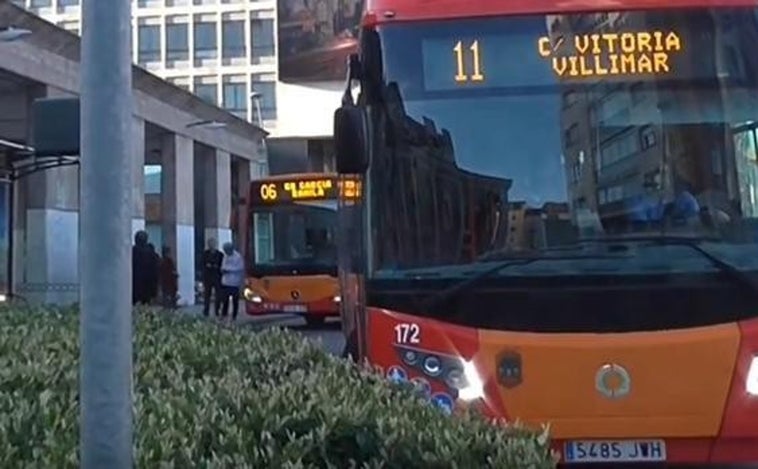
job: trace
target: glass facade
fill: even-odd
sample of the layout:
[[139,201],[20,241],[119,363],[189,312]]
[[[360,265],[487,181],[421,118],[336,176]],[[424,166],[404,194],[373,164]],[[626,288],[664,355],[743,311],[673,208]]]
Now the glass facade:
[[[202,98],[252,122],[257,122],[257,107],[249,94],[254,91],[260,94],[258,103],[264,123],[267,127],[275,124],[277,118],[276,77],[275,7],[267,2],[238,0],[139,0],[133,2],[133,15],[134,61],[155,74],[173,83],[179,83]],[[80,0],[16,0],[15,3],[76,34],[80,34]],[[218,5],[217,11],[207,9],[209,5]]]

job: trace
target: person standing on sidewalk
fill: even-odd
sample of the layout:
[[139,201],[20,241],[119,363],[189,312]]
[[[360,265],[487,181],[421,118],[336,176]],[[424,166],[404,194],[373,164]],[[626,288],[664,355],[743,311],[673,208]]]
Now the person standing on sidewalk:
[[217,249],[217,241],[213,238],[209,238],[207,242],[207,248],[203,254],[203,269],[202,273],[203,289],[203,315],[207,317],[209,315],[209,311],[212,299],[215,294],[214,309],[214,316],[218,317],[221,300],[220,283],[221,285],[221,266],[224,256],[222,252]]
[[132,248],[132,287],[133,305],[149,305],[150,303],[152,288],[152,281],[158,278],[152,273],[153,263],[153,259],[149,248],[148,239],[148,233],[143,230],[135,232],[134,239],[134,244]]
[[179,277],[175,262],[171,253],[170,247],[164,246],[162,250],[163,254],[160,266],[160,284],[162,296],[162,306],[167,309],[176,309],[178,297],[178,279]]
[[155,247],[152,243],[148,243],[148,247],[151,255],[151,262],[147,274],[149,289],[148,297],[149,295],[150,304],[154,304],[158,296],[160,277],[160,268],[162,261],[161,257],[157,252]]
[[235,321],[238,315],[240,296],[240,290],[244,283],[244,262],[242,256],[235,250],[231,241],[223,244],[224,257],[221,266],[221,272],[222,274],[221,283],[222,305],[221,314],[223,318],[227,318],[229,307],[229,301],[232,300],[232,321]]

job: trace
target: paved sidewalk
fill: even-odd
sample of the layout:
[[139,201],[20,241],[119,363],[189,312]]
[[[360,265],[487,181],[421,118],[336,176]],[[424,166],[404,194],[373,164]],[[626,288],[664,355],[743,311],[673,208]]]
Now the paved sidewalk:
[[[314,341],[331,353],[337,355],[342,353],[344,345],[344,338],[341,331],[339,319],[335,318],[327,321],[324,325],[317,328],[306,327],[304,319],[296,315],[286,315],[282,314],[257,316],[253,317],[245,314],[242,305],[240,305],[240,313],[237,319],[238,324],[258,330],[268,327],[286,327],[301,334],[306,338]],[[195,316],[202,316],[202,304],[178,308],[180,313]]]

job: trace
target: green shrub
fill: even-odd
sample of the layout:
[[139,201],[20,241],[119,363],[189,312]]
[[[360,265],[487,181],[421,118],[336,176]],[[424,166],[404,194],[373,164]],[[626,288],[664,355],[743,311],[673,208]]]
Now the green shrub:
[[[409,389],[391,385],[379,375],[332,356],[292,332],[272,329],[258,334],[180,316],[142,311],[135,314],[135,454],[137,467],[237,467],[270,468],[289,467],[496,468],[555,467],[545,433],[533,433],[517,426],[495,426],[470,413],[450,418],[413,395]],[[75,311],[8,309],[0,310],[0,467],[64,468],[78,466],[78,317]]]

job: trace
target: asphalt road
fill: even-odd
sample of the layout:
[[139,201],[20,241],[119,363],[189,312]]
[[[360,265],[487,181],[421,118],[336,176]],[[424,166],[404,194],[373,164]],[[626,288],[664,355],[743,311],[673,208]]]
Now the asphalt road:
[[[335,318],[327,321],[324,325],[316,328],[306,326],[304,319],[295,315],[271,315],[252,317],[245,314],[241,307],[238,322],[245,327],[250,327],[258,330],[270,327],[285,327],[301,334],[305,337],[318,343],[329,352],[336,355],[341,355],[344,345],[344,339],[341,332],[339,319]],[[198,305],[182,308],[181,311],[186,314],[198,315],[202,315],[202,307]]]

